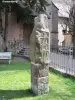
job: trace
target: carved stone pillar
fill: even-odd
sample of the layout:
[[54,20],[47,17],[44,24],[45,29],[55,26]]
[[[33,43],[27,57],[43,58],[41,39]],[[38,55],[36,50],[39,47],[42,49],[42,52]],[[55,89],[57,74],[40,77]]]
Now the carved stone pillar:
[[37,95],[40,95],[48,92],[49,91],[48,82],[48,74],[49,68],[48,63],[49,65],[49,59],[50,45],[49,46],[50,42],[50,33],[48,27],[48,19],[46,15],[44,14],[40,14],[39,16],[35,18],[35,23],[33,31],[30,38],[30,50],[31,66],[31,88],[33,92]]

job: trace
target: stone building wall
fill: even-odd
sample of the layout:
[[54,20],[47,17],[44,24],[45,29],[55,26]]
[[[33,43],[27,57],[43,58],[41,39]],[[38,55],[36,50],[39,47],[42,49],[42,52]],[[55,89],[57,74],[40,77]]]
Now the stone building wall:
[[[31,23],[30,25],[24,24],[25,23],[21,20],[17,22],[17,18],[15,13],[13,12],[14,13],[9,13],[8,18],[8,41],[15,40],[13,39],[18,40],[24,40],[25,42],[29,42],[30,35],[32,32],[33,26]],[[3,18],[2,22],[3,30],[5,27],[5,15],[3,14],[2,20]]]
[[48,10],[47,14],[48,12],[48,19],[49,17],[48,22],[49,28],[51,35],[50,33],[51,46],[52,46],[51,49],[54,45],[56,49],[57,47],[58,49],[58,8],[51,2],[50,6],[48,6],[47,10]]
[[23,22],[21,21],[17,22],[17,18],[15,14],[16,13],[9,13],[8,20],[8,40],[14,40],[12,39],[18,40],[22,40],[23,38]]

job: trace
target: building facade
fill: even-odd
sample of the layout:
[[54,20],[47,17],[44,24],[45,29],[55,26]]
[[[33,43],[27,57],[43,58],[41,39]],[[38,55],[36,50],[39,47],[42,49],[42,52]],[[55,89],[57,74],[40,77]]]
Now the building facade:
[[47,7],[48,20],[50,33],[50,40],[51,48],[54,49],[58,49],[58,11],[59,9],[55,6],[53,2],[50,2],[50,4],[48,8]]
[[[16,41],[14,43],[15,43],[18,45],[20,45],[16,42],[18,41],[21,45],[22,43],[22,48],[21,47],[19,51],[18,49],[18,53],[22,49],[23,52],[23,48],[25,51],[25,46],[23,45],[29,45],[30,41],[30,36],[32,32],[33,28],[34,25],[32,24],[26,24],[22,21],[24,20],[21,20],[17,21],[17,17],[15,13],[16,12],[12,12],[8,14],[8,34],[7,38],[8,42],[8,48],[10,48],[9,43],[11,43],[11,44],[14,42],[12,41]],[[48,20],[50,33],[51,44],[52,48],[53,48],[57,49],[58,47],[58,9],[54,4],[53,2],[50,2],[50,4],[47,8],[47,12],[46,10],[48,16]],[[2,21],[3,31],[5,28],[5,16],[3,12],[2,17]],[[14,44],[13,43],[13,48],[14,46],[15,48],[18,46],[15,47],[14,45],[16,45]],[[11,47],[12,50],[12,46]]]

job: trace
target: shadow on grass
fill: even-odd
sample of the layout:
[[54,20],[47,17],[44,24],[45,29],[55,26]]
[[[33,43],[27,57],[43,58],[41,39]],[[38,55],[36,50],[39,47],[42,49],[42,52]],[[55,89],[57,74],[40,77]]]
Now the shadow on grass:
[[26,89],[28,90],[0,90],[0,100],[5,100],[19,98],[24,98],[22,97],[26,98],[30,97],[34,97],[34,95],[30,89]]
[[0,64],[0,71],[5,71],[18,70],[30,70],[30,63],[28,62],[24,62],[26,63],[17,63],[5,64]]

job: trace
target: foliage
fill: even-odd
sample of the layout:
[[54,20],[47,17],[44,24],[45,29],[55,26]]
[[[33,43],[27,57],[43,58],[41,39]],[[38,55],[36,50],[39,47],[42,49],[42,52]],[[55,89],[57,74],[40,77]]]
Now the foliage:
[[72,6],[71,7],[69,17],[69,25],[70,31],[72,34],[72,36],[73,48],[74,46],[73,51],[73,57],[75,60],[75,1],[74,1]]
[[71,80],[73,79],[63,77],[61,74],[56,73],[56,74],[52,72],[49,72],[49,85],[50,89],[49,93],[41,96],[34,96],[30,89],[31,89],[31,82],[30,77],[31,79],[30,70],[30,63],[19,63],[21,62],[13,64],[7,65],[9,64],[5,65],[7,64],[3,65],[5,64],[1,65],[0,63],[0,100],[75,100],[75,80]]
[[16,12],[16,13],[18,20],[23,19],[25,23],[33,23],[34,19],[34,17],[38,15],[38,13],[43,12],[45,12],[46,8],[46,7],[48,4],[47,0],[23,0],[26,2],[23,3],[24,9],[21,5],[22,2],[18,3],[12,3],[14,4],[6,3],[2,3],[2,0],[0,0],[0,10],[4,10],[5,8],[9,11],[11,7],[12,11]]
[[10,4],[5,4],[1,1],[3,0],[0,0],[0,11],[4,11],[5,8],[9,9]]
[[12,10],[16,12],[18,20],[21,19],[23,19],[25,23],[33,23],[34,19],[35,15],[36,16],[41,12],[45,12],[46,11],[46,7],[48,4],[47,0],[23,0],[26,2],[24,3],[23,4],[23,8],[21,5],[22,2],[15,4],[12,5]]
[[0,0],[0,11],[2,8],[2,0]]
[[64,0],[66,5],[67,9],[64,8],[66,12],[69,16],[69,18],[67,19],[69,19],[68,23],[69,29],[69,33],[72,34],[72,38],[73,48],[73,57],[75,60],[75,0],[68,0],[70,1]]

